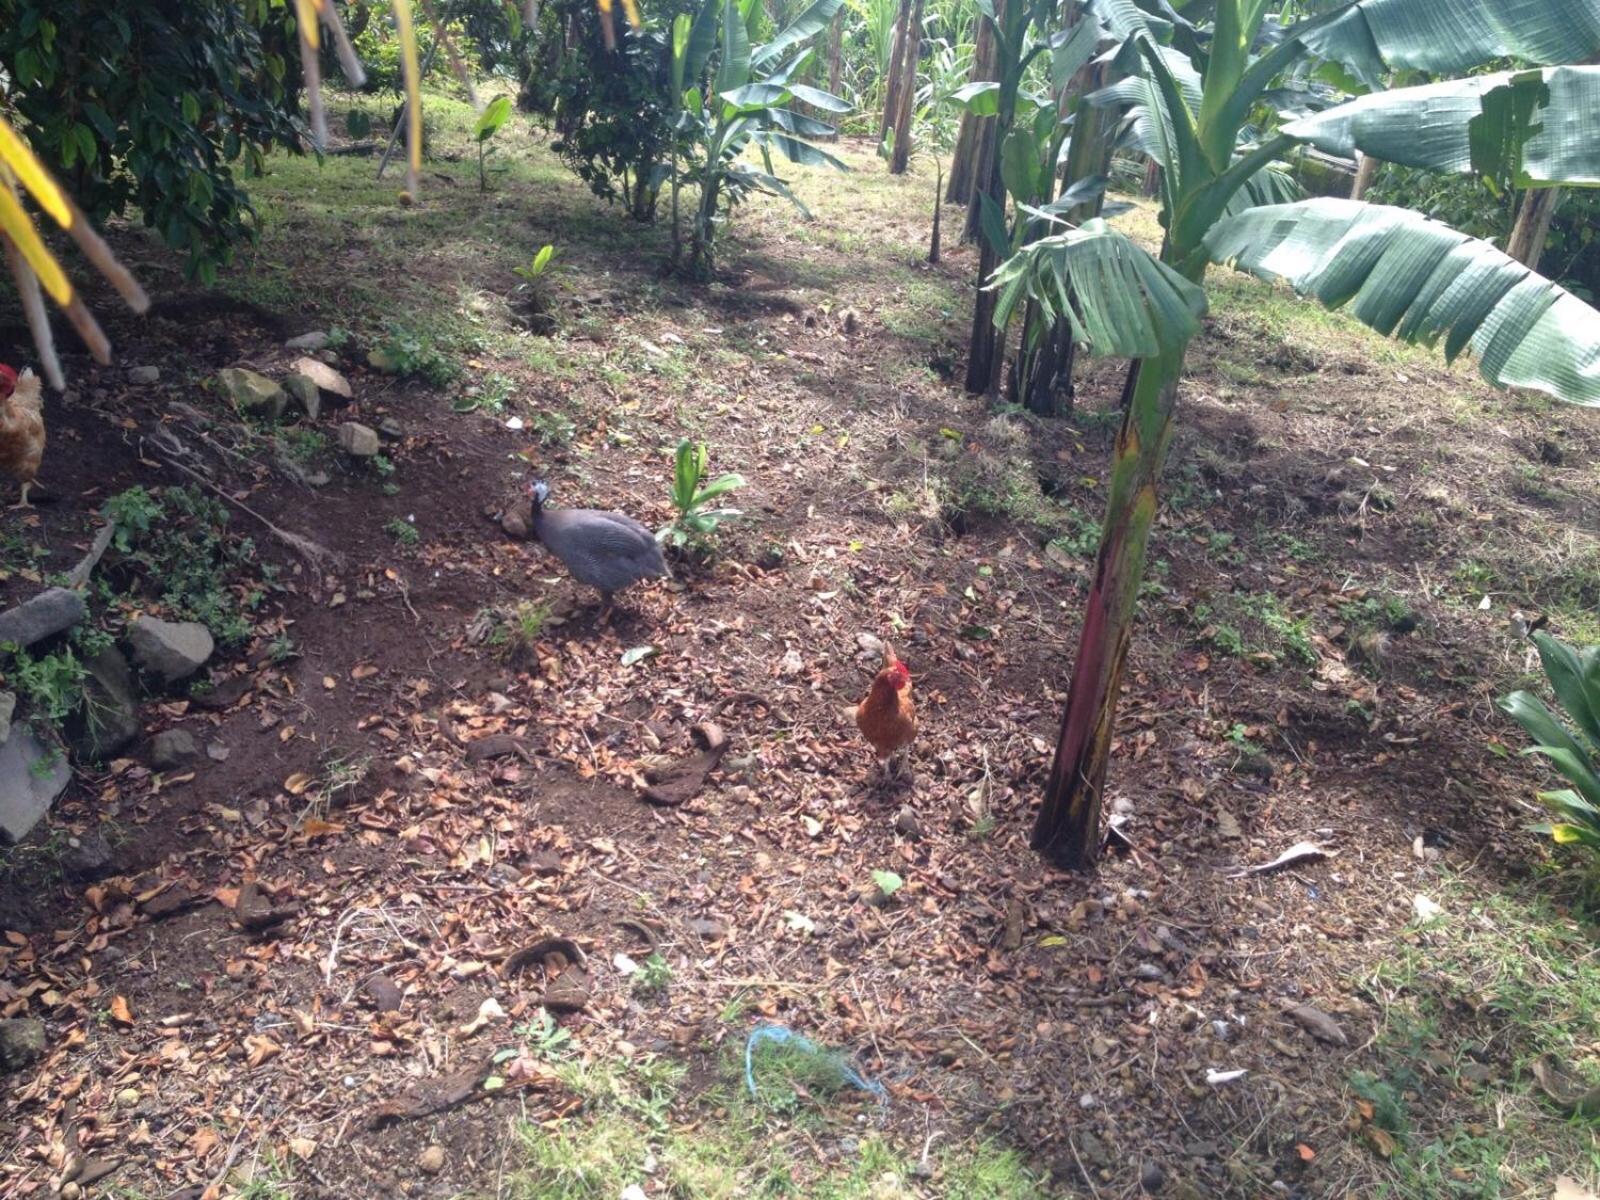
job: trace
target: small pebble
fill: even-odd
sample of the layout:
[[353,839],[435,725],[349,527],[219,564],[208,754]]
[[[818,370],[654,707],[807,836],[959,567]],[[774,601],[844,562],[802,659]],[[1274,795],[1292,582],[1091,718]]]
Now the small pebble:
[[1078,1101],[1080,1108],[1087,1111],[1097,1107],[1099,1103],[1098,1099],[1093,1093],[1085,1093],[1080,1096]]
[[1160,1164],[1152,1160],[1147,1160],[1142,1165],[1140,1175],[1140,1186],[1148,1194],[1154,1194],[1162,1188],[1165,1182],[1164,1171]]

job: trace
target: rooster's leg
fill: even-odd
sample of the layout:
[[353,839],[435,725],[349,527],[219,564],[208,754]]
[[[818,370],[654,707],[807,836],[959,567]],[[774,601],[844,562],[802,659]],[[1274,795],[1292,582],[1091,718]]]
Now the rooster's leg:
[[33,507],[28,500],[28,495],[32,485],[32,481],[28,481],[21,484],[21,493],[19,501],[15,504],[10,506],[13,509],[30,509]]

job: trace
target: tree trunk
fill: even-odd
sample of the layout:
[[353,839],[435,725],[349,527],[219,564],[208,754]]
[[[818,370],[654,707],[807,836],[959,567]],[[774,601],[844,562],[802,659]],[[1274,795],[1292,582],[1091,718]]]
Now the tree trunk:
[[[960,123],[945,198],[948,203],[966,205],[971,201],[974,180],[977,176],[978,152],[982,130],[992,123],[992,118],[979,118],[964,112]],[[992,28],[987,20],[980,19],[969,82],[993,81],[997,79],[996,46]]]
[[[1033,301],[1026,306],[1023,329],[1012,371],[1014,401],[1041,416],[1066,416],[1073,409],[1073,377],[1076,347],[1068,324],[1058,321],[1049,329],[1042,328],[1046,316]],[[1083,98],[1108,82],[1106,66],[1094,61],[1079,69],[1057,96],[1057,111],[1062,120],[1071,119],[1071,136],[1060,182],[1062,192],[1080,180],[1107,173],[1112,152],[1111,126],[1104,109],[1090,107]],[[1100,213],[1104,196],[1062,215],[1076,225]]]
[[[977,130],[974,149],[974,184],[971,188],[967,202],[967,213],[962,235],[963,242],[972,242],[980,239],[981,223],[981,207],[980,194],[983,188],[977,181],[985,178],[993,163],[998,162],[998,146],[996,140],[997,117],[982,118]],[[1003,198],[1003,188],[998,194]]]
[[943,186],[942,171],[942,164],[935,153],[936,180],[933,199],[934,203],[930,247],[927,261],[931,264],[938,264],[941,259],[941,246],[940,242]]
[[1550,225],[1564,193],[1559,186],[1524,190],[1506,250],[1508,255],[1532,270],[1537,270],[1548,239]]
[[911,13],[911,0],[900,0],[891,48],[883,111],[881,116],[878,137],[880,147],[893,125],[898,109],[901,86],[901,66]]
[[[839,96],[842,74],[842,38],[844,10],[842,9],[834,15],[829,27],[827,50],[828,93]],[[822,118],[835,125],[835,132],[827,135],[819,135],[816,140],[829,141],[837,141],[839,137],[837,130],[837,115],[824,113]]]
[[[1000,254],[989,238],[978,232],[977,238],[980,249],[978,276],[979,290],[976,297],[965,385],[967,392],[975,394],[994,394],[998,388],[1004,353],[1004,339],[993,321],[999,294],[982,287],[999,263]],[[993,129],[1000,122],[997,118],[988,122],[990,129],[987,160],[983,164],[982,183],[975,189],[971,209],[977,209],[985,193],[1004,213],[1005,193]]]
[[1157,484],[1170,441],[1184,352],[1181,348],[1160,357],[1138,361],[1130,373],[1128,398],[1112,461],[1106,518],[1094,577],[1085,609],[1077,659],[1046,793],[1033,830],[1031,845],[1056,865],[1073,869],[1091,868],[1098,856],[1100,811],[1111,746],[1115,711],[1122,681],[1149,533],[1157,510]]
[[1146,165],[1145,174],[1142,186],[1142,194],[1146,197],[1155,197],[1160,195],[1161,167],[1159,163],[1153,159],[1148,159]]
[[1357,201],[1363,200],[1375,177],[1382,160],[1367,154],[1361,154],[1358,167],[1350,192],[1349,199]]
[[920,53],[924,0],[915,0],[904,44],[900,74],[900,89],[894,123],[894,141],[889,172],[896,175],[906,173],[912,146],[912,120],[915,108],[917,69]]

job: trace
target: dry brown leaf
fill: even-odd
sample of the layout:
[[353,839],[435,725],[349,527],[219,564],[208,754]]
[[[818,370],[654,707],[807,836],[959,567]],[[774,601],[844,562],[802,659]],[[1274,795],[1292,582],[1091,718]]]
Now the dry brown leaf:
[[378,673],[379,668],[376,665],[364,663],[356,665],[350,672],[352,679],[361,680],[368,678]]
[[113,997],[109,1008],[111,1020],[120,1025],[130,1027],[134,1024],[134,1019],[127,999],[120,994]]
[[284,781],[283,788],[290,796],[301,796],[314,781],[313,775],[303,772],[295,772]]
[[225,908],[231,910],[236,909],[239,892],[239,888],[219,887],[213,891],[212,896]]
[[252,1068],[269,1061],[282,1053],[282,1046],[262,1034],[246,1037],[245,1044],[248,1052],[247,1063]]
[[190,1152],[195,1158],[203,1159],[220,1144],[220,1137],[211,1127],[203,1126],[196,1131],[190,1143]]
[[1600,1200],[1596,1194],[1571,1177],[1567,1176],[1561,1176],[1556,1180],[1555,1189],[1552,1200]]
[[347,828],[342,824],[330,822],[316,818],[309,818],[301,825],[300,832],[307,837],[332,836],[344,833]]
[[492,1021],[506,1017],[506,1012],[493,996],[482,1001],[476,1017],[461,1027],[458,1032],[460,1036],[469,1037],[475,1034]]
[[309,1160],[317,1149],[317,1142],[311,1139],[303,1137],[295,1137],[288,1140],[288,1148],[295,1156],[303,1160]]

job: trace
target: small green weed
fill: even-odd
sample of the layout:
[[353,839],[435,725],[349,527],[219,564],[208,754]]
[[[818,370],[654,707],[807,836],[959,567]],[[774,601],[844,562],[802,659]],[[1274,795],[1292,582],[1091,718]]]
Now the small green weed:
[[402,518],[396,517],[387,522],[384,528],[389,535],[402,546],[409,548],[418,545],[421,540],[421,534],[414,524]]
[[691,542],[703,542],[713,536],[723,521],[743,515],[738,509],[709,507],[711,502],[745,485],[743,477],[736,473],[726,473],[709,482],[704,481],[709,454],[705,445],[683,439],[677,446],[671,497],[679,515],[657,533],[680,550]]
[[383,362],[398,375],[419,377],[437,389],[445,389],[457,382],[460,376],[460,367],[425,335],[398,324],[390,324],[388,335],[379,348]]
[[641,965],[632,982],[633,989],[636,994],[647,996],[658,995],[666,991],[673,977],[672,967],[660,953],[656,952],[649,955]]

